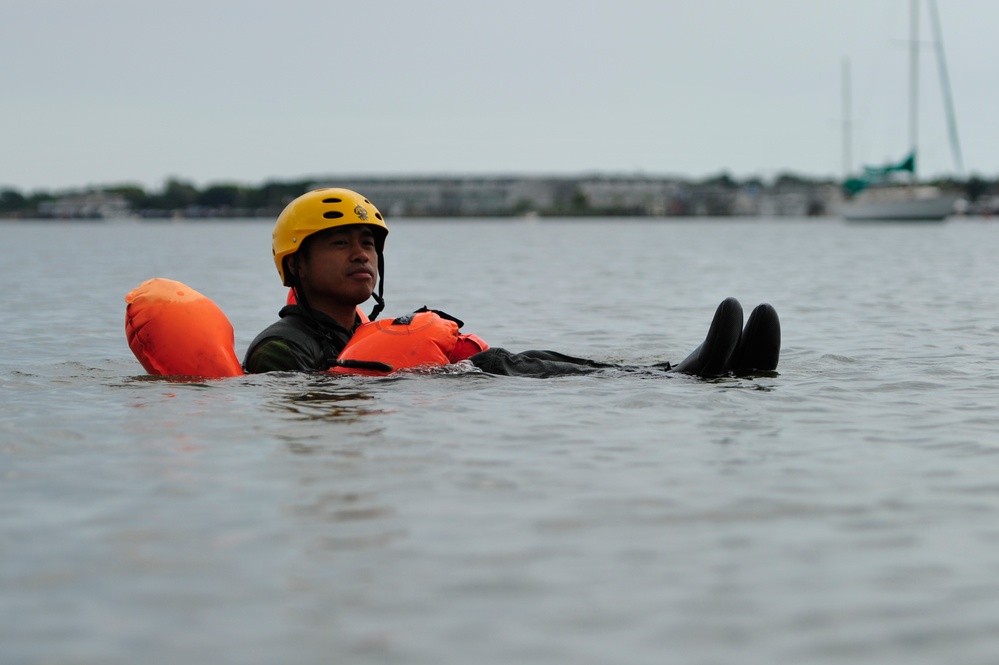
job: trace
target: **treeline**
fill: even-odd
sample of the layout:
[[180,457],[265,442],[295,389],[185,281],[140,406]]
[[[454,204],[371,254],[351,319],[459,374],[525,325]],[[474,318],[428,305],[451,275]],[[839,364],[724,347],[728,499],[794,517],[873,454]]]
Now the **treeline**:
[[199,188],[190,183],[175,179],[169,179],[161,190],[150,192],[139,186],[130,184],[104,186],[56,192],[38,191],[27,194],[9,188],[0,190],[0,215],[29,217],[37,215],[47,204],[69,196],[97,193],[122,197],[132,212],[148,216],[169,216],[172,212],[198,209],[209,211],[232,211],[244,215],[269,215],[275,210],[279,211],[292,199],[304,192],[314,180],[269,182],[257,187],[237,184],[221,183]]

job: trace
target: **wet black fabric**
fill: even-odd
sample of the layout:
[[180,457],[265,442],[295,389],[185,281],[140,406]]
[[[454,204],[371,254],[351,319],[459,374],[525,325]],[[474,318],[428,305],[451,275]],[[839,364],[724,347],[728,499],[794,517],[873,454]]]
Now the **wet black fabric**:
[[487,373],[508,376],[527,376],[541,378],[566,375],[588,374],[603,369],[615,368],[620,366],[571,356],[552,351],[538,350],[531,350],[519,353],[512,353],[502,348],[491,348],[472,356],[469,360],[478,368]]
[[279,313],[280,319],[260,333],[250,344],[244,360],[244,370],[251,374],[273,371],[322,371],[330,368],[353,334],[322,313],[306,309],[298,305],[287,305]]

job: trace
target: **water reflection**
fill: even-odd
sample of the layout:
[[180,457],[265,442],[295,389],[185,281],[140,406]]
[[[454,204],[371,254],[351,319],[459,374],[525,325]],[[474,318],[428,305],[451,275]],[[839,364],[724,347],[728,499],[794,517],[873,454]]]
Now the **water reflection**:
[[174,375],[163,376],[146,374],[127,377],[120,385],[111,385],[114,387],[131,388],[133,383],[172,384],[183,384],[195,388],[202,388],[206,389],[220,385],[227,379],[213,379],[201,377],[182,376]]
[[360,392],[341,393],[324,391],[311,391],[303,393],[284,395],[269,404],[272,409],[291,414],[298,420],[319,421],[338,421],[346,423],[355,423],[368,416],[383,414],[382,410],[365,407],[361,402],[371,401],[374,397]]
[[[383,415],[384,411],[366,405],[375,399],[370,393],[360,390],[356,381],[344,378],[297,374],[290,377],[278,375],[268,375],[268,381],[275,390],[276,396],[265,403],[264,407],[269,410],[291,415],[294,420],[354,423],[373,415]],[[289,377],[296,383],[292,386],[287,385]]]

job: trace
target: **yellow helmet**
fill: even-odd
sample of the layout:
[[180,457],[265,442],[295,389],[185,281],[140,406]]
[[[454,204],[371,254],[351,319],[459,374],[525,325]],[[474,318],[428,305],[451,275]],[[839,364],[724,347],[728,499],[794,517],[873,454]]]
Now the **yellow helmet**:
[[381,214],[371,202],[356,192],[340,188],[325,188],[303,194],[288,204],[279,216],[272,234],[272,252],[276,267],[285,286],[293,286],[301,304],[305,304],[304,297],[295,286],[293,276],[286,272],[284,259],[299,250],[304,240],[314,233],[336,227],[359,224],[369,226],[374,233],[378,262],[378,292],[371,295],[377,303],[368,317],[374,321],[385,306],[383,297],[385,266],[383,250],[388,229]]
[[325,188],[303,194],[288,204],[277,219],[272,236],[272,251],[275,264],[284,286],[292,286],[290,275],[286,274],[284,259],[297,251],[308,236],[326,229],[342,226],[360,224],[370,226],[374,232],[381,269],[384,244],[388,229],[381,214],[371,202],[356,192],[340,188]]

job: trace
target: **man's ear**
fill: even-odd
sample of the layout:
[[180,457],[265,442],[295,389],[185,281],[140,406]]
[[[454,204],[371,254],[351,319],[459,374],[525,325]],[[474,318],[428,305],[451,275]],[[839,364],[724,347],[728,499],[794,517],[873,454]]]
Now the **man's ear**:
[[284,258],[285,268],[285,272],[293,277],[300,277],[300,269],[298,252],[292,253],[294,254],[289,255]]

